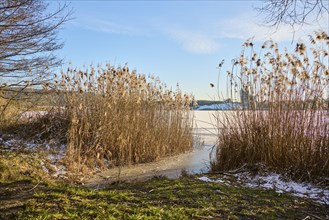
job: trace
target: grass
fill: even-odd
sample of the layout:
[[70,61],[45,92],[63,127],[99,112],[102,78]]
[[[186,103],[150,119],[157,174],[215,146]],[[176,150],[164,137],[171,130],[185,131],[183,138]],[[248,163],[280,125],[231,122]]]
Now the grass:
[[110,186],[106,189],[99,190],[89,189],[82,187],[62,185],[40,184],[36,187],[36,183],[24,181],[18,181],[0,184],[0,199],[1,203],[0,212],[0,219],[118,219],[207,219],[211,218],[226,219],[302,219],[308,216],[312,218],[325,218],[329,216],[329,205],[322,205],[303,199],[292,197],[272,191],[250,189],[222,184],[203,182],[193,176],[173,180],[164,178],[155,178],[146,182],[115,185]]
[[232,71],[228,73],[229,85],[233,94],[237,96],[240,91],[242,108],[232,112],[224,113],[224,117],[218,114],[217,121],[218,131],[218,143],[216,155],[211,167],[213,171],[235,169],[245,166],[257,166],[261,164],[276,172],[283,173],[296,180],[307,181],[329,185],[329,122],[328,113],[329,107],[327,98],[329,85],[329,61],[328,50],[329,42],[327,32],[315,32],[315,36],[310,36],[310,50],[305,42],[298,42],[295,51],[281,53],[277,44],[272,41],[265,42],[258,53],[254,48],[254,44],[250,41],[246,42],[240,58],[236,59]]
[[45,159],[46,153],[39,150],[33,152],[28,150],[22,149],[18,149],[14,151],[10,150],[10,151],[4,147],[0,145],[0,182],[4,183],[16,181],[50,181],[50,177],[48,173],[44,171],[43,167],[47,167],[49,165]]
[[[197,175],[186,175],[179,179],[169,179],[162,177],[156,177],[145,182],[111,184],[105,189],[94,189],[47,179],[47,173],[43,172],[40,158],[21,151],[20,153],[2,152],[1,164],[0,195],[0,219],[207,219],[211,218],[224,219],[303,219],[308,216],[312,219],[326,219],[329,215],[329,206],[320,204],[307,199],[292,197],[286,194],[280,194],[270,190],[243,188],[233,178],[230,182],[220,183],[206,182],[199,180]],[[212,179],[220,178],[220,175],[207,175]]]

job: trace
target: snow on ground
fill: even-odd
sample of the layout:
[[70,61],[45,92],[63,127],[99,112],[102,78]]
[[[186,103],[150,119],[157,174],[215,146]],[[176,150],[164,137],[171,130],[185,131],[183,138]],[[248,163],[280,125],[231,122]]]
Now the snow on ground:
[[204,176],[199,178],[198,179],[205,182],[223,183],[225,183],[225,180],[220,179],[214,180],[211,179],[207,177]]
[[[270,189],[275,191],[278,193],[288,193],[294,196],[298,197],[309,198],[317,202],[324,204],[329,204],[329,189],[321,188],[313,185],[309,183],[298,183],[294,181],[284,180],[279,174],[272,173],[265,175],[259,175],[253,176],[248,173],[242,173],[234,175],[238,182],[244,186],[250,188],[255,188]],[[199,180],[207,182],[223,183],[226,181],[223,179],[219,179],[213,180],[204,176],[199,178]]]
[[61,177],[65,178],[67,172],[66,167],[57,163],[64,157],[66,149],[66,145],[59,145],[46,143],[44,144],[39,144],[22,140],[11,136],[4,138],[0,137],[0,144],[3,150],[11,151],[20,150],[27,150],[33,152],[40,150],[47,153],[47,157],[42,159],[41,160],[41,164],[43,171],[48,172],[46,173],[51,173],[51,176],[56,177]]
[[[54,171],[55,172],[51,175],[54,177],[64,177],[64,179],[67,173],[67,170],[65,166],[57,163],[65,156],[66,146],[64,145],[60,145],[58,149],[55,153],[51,153],[48,155],[48,159],[49,159],[52,167]],[[47,143],[46,147],[49,149],[50,149],[50,147]]]
[[41,111],[30,111],[22,112],[21,117],[22,118],[34,118],[44,116],[50,112],[48,111],[43,111],[39,110]]
[[67,174],[67,170],[65,166],[61,165],[57,166],[53,165],[55,170],[55,172],[51,175],[54,177],[60,177],[65,178],[66,174]]

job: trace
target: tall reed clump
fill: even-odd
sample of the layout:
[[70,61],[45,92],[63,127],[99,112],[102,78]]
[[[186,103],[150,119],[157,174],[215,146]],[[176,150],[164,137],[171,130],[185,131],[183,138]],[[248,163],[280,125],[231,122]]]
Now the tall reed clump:
[[295,51],[281,53],[276,43],[272,41],[266,41],[262,46],[259,54],[255,51],[253,43],[249,40],[244,44],[241,56],[233,62],[233,71],[228,72],[229,85],[234,95],[240,93],[241,99],[241,108],[234,111],[220,114],[226,114],[217,117],[218,132],[218,144],[215,158],[212,162],[211,167],[213,171],[236,169],[246,165],[251,166],[262,164],[274,171],[284,173],[297,180],[328,183],[329,173],[329,61],[328,51],[329,45],[328,34],[324,32],[315,32],[314,36],[309,36],[310,43],[298,42]]
[[153,77],[148,78],[133,71],[129,71],[127,66],[115,68],[107,64],[105,70],[100,66],[83,71],[70,68],[57,79],[58,91],[63,94],[64,106],[61,111],[69,118],[69,126],[67,134],[67,144],[66,161],[70,169],[82,171],[86,168],[117,166],[154,161],[162,157],[180,154],[192,148],[192,128],[193,124],[189,109],[192,97],[188,95],[183,95],[179,89],[174,92],[170,90],[159,80]]

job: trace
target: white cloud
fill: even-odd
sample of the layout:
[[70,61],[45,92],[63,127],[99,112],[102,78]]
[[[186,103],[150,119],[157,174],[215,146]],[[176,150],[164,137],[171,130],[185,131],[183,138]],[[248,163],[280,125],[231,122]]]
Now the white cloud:
[[189,31],[181,29],[169,29],[171,30],[167,30],[167,32],[171,38],[180,43],[183,48],[184,49],[189,52],[197,54],[207,54],[215,52],[219,49],[219,45],[217,41],[212,37],[206,33],[201,33],[197,31]]
[[121,24],[110,21],[104,19],[100,19],[90,18],[90,17],[74,23],[76,24],[74,25],[81,27],[85,29],[96,31],[113,34],[126,35],[132,35],[130,36],[139,35],[145,35],[145,32],[135,27],[123,24]]
[[296,40],[309,34],[311,34],[315,31],[320,29],[327,30],[328,28],[328,15],[324,15],[319,21],[311,24],[305,24],[302,26],[297,26],[293,29],[290,25],[283,24],[282,23],[278,29],[276,29],[273,27],[268,27],[264,25],[260,25],[261,21],[257,21],[254,17],[247,15],[242,15],[239,17],[233,18],[222,21],[215,25],[215,29],[218,29],[217,36],[221,38],[227,38],[240,39],[245,40],[253,36],[255,41],[264,41],[270,39],[272,39],[277,42],[289,41]]
[[227,39],[238,39],[242,41],[252,38],[256,41],[261,42],[271,39],[278,43],[283,42],[289,42],[303,38],[317,30],[321,29],[328,30],[328,15],[322,17],[319,21],[314,23],[311,25],[296,26],[294,30],[291,26],[283,24],[277,29],[263,25],[261,25],[261,20],[257,19],[249,14],[243,14],[233,18],[228,18],[217,22],[205,24],[201,27],[194,26],[193,28],[181,26],[170,26],[166,24],[157,25],[162,28],[157,30],[179,43],[182,48],[190,53],[201,54],[210,54],[216,52],[220,49],[220,45],[225,44]]

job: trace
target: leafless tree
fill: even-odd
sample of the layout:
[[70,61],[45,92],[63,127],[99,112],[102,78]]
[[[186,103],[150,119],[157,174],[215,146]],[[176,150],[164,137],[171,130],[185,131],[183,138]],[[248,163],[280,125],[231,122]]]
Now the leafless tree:
[[258,10],[266,16],[265,23],[271,26],[279,27],[281,23],[282,24],[288,24],[293,27],[298,24],[306,24],[318,19],[326,13],[329,13],[329,0],[264,0],[264,4],[262,7],[256,8]]
[[55,11],[50,12],[46,9],[49,5],[42,0],[1,0],[0,3],[0,89],[11,86],[21,86],[25,87],[28,85],[39,84],[54,67],[58,66],[63,62],[53,53],[63,47],[63,43],[59,40],[57,35],[59,29],[64,23],[70,19],[72,11],[67,3],[59,4]]

